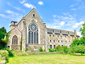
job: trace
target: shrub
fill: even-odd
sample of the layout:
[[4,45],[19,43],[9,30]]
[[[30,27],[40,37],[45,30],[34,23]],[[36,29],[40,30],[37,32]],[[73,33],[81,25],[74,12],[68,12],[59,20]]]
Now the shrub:
[[74,39],[72,43],[71,42],[71,47],[75,47],[73,46],[80,45],[81,44],[79,39]]
[[14,56],[11,50],[7,49],[6,48],[7,52],[8,50],[9,56]]
[[55,52],[63,52],[63,47],[59,46],[57,46],[55,50],[57,51]]
[[23,51],[15,51],[17,50],[13,51],[14,56],[23,56],[28,55],[27,52]]
[[66,53],[68,53],[69,50],[67,46],[63,46],[63,51]]
[[41,52],[43,52],[43,50],[41,46],[39,50]]
[[73,47],[70,48],[70,52],[75,53],[85,53],[85,46],[83,45],[77,45],[79,46],[75,45],[77,46]]
[[55,50],[54,49],[50,49],[49,47],[49,52],[55,52]]
[[8,53],[9,55],[8,51],[4,50],[0,50],[0,53],[1,57],[5,57],[6,58],[6,62],[8,62]]

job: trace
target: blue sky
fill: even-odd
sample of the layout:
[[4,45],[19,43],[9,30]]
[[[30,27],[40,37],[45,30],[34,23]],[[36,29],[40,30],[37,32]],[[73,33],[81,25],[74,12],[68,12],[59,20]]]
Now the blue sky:
[[85,21],[85,0],[0,0],[0,28],[4,26],[7,30],[8,31],[10,30],[10,26],[9,28],[11,21],[15,21],[19,22],[19,21],[23,16],[24,14],[24,16],[31,11],[34,6],[36,10],[43,21],[45,24],[46,22],[47,27],[51,28],[60,29],[72,31],[76,30],[79,35],[80,35],[79,29],[81,29],[79,28],[83,26],[81,26]]

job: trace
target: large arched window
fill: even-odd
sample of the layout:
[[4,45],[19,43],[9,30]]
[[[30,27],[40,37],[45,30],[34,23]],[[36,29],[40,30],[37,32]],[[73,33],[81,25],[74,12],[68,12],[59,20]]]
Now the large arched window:
[[38,44],[38,27],[34,24],[30,24],[28,28],[28,44]]
[[16,35],[14,35],[12,39],[12,45],[17,45],[18,43],[18,39]]

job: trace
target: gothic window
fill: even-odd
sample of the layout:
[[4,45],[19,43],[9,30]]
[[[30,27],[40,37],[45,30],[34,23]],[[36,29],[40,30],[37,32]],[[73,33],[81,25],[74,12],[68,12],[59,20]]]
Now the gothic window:
[[[31,24],[30,26],[29,24],[28,31],[28,44],[38,44],[38,28],[35,24]],[[30,30],[29,31],[29,29],[30,29]]]
[[12,39],[12,45],[18,45],[18,39],[16,35],[14,35]]

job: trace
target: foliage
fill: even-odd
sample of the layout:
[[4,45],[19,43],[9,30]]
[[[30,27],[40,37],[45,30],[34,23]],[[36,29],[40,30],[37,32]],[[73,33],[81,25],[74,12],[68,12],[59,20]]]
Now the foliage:
[[28,55],[27,52],[23,51],[18,51],[14,50],[16,51],[12,51],[15,57],[16,56],[23,56]]
[[56,52],[63,52],[63,47],[60,46],[56,46],[56,50],[55,48]]
[[55,50],[54,49],[50,49],[49,47],[49,52],[55,52]]
[[71,47],[75,47],[73,46],[78,45],[80,44],[80,40],[78,39],[74,39],[72,43],[71,42]]
[[66,47],[68,46],[63,46],[63,50],[66,54],[67,52],[68,54],[69,48]]
[[43,52],[43,50],[41,46],[39,50],[41,52]]
[[3,37],[4,38],[5,33],[1,31],[0,32],[0,41]]
[[67,46],[61,46],[63,47],[59,46],[56,46],[56,50],[55,48],[56,52],[64,53],[68,53],[69,49]]
[[4,33],[6,33],[6,30],[3,26],[1,29],[0,27],[0,31]]
[[83,25],[82,23],[82,28],[80,28],[81,36],[82,34],[84,38],[85,36],[85,22]]
[[6,45],[7,43],[5,39],[1,39],[0,44],[0,49],[2,49],[6,48]]
[[14,56],[11,50],[7,49],[6,48],[7,52],[8,50],[9,56]]
[[[6,29],[3,27],[1,28],[0,29],[0,49],[6,48],[7,43],[9,39],[9,36],[10,32],[6,33]],[[5,35],[6,37],[4,40]]]
[[21,51],[22,49],[22,38],[21,36],[20,48]]
[[81,37],[80,39],[80,43],[81,45],[85,45],[85,37]]
[[77,45],[73,47],[71,47],[69,51],[72,53],[85,53],[85,46],[83,45]]
[[6,62],[8,62],[8,53],[9,55],[8,51],[4,50],[0,50],[0,53],[1,57],[5,57],[6,58]]

